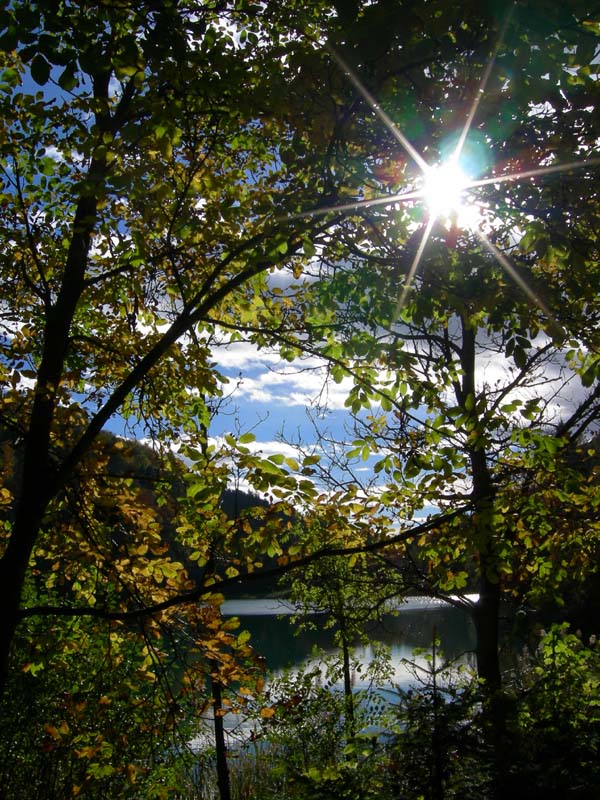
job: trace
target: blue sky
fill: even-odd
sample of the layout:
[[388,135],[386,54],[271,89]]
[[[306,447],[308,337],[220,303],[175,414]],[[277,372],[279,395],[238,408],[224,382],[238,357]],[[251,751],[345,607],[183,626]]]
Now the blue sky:
[[347,438],[344,428],[348,421],[348,410],[343,406],[351,381],[336,384],[327,380],[326,369],[322,363],[312,358],[290,364],[281,360],[275,352],[260,351],[252,345],[241,342],[212,350],[219,370],[230,382],[223,387],[227,399],[213,419],[210,429],[211,436],[216,437],[226,434],[251,431],[255,434],[257,442],[265,453],[277,452],[282,449],[282,442],[295,442],[300,439],[309,445],[316,440],[313,420],[318,422],[319,428],[339,439]]
[[[354,436],[350,430],[351,416],[344,403],[351,384],[349,380],[339,385],[327,380],[325,367],[313,358],[291,364],[281,361],[275,352],[263,351],[245,343],[238,343],[226,347],[214,348],[213,355],[219,370],[231,380],[224,388],[228,398],[211,424],[210,434],[216,440],[227,433],[235,434],[250,431],[257,437],[251,448],[267,456],[277,452],[296,457],[294,444],[299,438],[309,449],[317,440],[317,433],[311,419],[316,421],[320,430],[350,448]],[[564,354],[558,353],[541,364],[541,371],[529,386],[519,387],[504,400],[520,399],[524,404],[532,396],[541,397],[546,405],[544,417],[549,422],[567,418],[585,395],[581,383],[565,363]],[[501,354],[487,352],[484,347],[479,354],[478,384],[480,388],[485,384],[492,392],[510,384],[514,377],[514,365]],[[374,454],[367,460],[356,459],[351,467],[355,476],[366,483],[373,477],[372,466],[382,456]],[[532,345],[541,349],[548,341],[547,336],[541,332]],[[526,424],[517,408],[514,413],[515,425]]]
[[[317,419],[320,429],[339,441],[351,441],[352,436],[345,430],[350,418],[344,404],[351,381],[336,384],[326,381],[326,369],[314,359],[292,364],[281,362],[276,353],[258,350],[249,344],[237,343],[212,351],[218,368],[230,381],[224,388],[228,401],[222,404],[210,427],[210,435],[217,438],[227,433],[253,432],[257,439],[256,447],[266,455],[276,452],[290,452],[284,442],[294,442],[300,439],[309,446],[315,441],[316,433],[311,419]],[[507,379],[504,366],[498,361],[486,364],[481,377],[487,381],[494,372],[503,380]],[[579,386],[572,386],[563,397],[563,410],[566,414],[581,394]],[[48,83],[41,89],[29,79],[25,81],[26,89],[42,90],[49,99],[60,95],[60,90]],[[116,431],[122,430],[122,421],[115,419],[110,427]],[[357,469],[366,470],[367,466],[362,464]]]

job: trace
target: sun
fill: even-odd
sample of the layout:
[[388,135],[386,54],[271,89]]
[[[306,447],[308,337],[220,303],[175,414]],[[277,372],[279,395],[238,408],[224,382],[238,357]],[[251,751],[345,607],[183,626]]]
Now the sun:
[[477,191],[483,187],[503,184],[600,165],[600,157],[589,157],[568,162],[537,166],[526,170],[499,174],[495,171],[491,176],[472,178],[461,168],[460,163],[473,123],[512,15],[512,4],[506,16],[495,47],[489,59],[456,144],[449,157],[435,165],[429,164],[368,90],[357,75],[336,50],[328,46],[328,52],[357,91],[414,163],[421,174],[409,189],[396,194],[366,199],[357,199],[343,204],[322,206],[282,218],[288,221],[301,217],[360,211],[377,206],[385,206],[396,210],[402,204],[420,205],[428,211],[422,224],[420,242],[407,274],[397,307],[398,315],[407,298],[433,232],[439,224],[453,234],[446,241],[455,241],[458,231],[469,231],[469,239],[474,239],[495,258],[512,280],[518,285],[533,304],[537,305],[554,327],[564,335],[549,309],[506,256],[486,234],[485,229],[492,227],[496,217],[493,207]]
[[427,168],[424,175],[423,196],[431,217],[443,222],[450,222],[461,227],[468,226],[472,210],[467,191],[471,183],[470,179],[454,158],[435,166]]

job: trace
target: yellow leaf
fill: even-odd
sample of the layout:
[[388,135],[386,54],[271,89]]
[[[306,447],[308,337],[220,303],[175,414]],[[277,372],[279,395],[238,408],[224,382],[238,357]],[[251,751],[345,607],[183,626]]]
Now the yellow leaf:
[[262,709],[261,708],[260,714],[261,718],[268,719],[268,718],[272,718],[275,714],[276,713],[274,708],[272,707],[266,707]]
[[96,748],[89,746],[87,746],[79,749],[75,749],[74,753],[77,758],[82,758],[91,759],[95,756],[97,752]]
[[0,504],[9,504],[12,500],[12,494],[7,488],[3,487],[0,490]]
[[58,730],[55,726],[50,724],[45,724],[44,729],[52,738],[56,740],[60,738],[60,734]]

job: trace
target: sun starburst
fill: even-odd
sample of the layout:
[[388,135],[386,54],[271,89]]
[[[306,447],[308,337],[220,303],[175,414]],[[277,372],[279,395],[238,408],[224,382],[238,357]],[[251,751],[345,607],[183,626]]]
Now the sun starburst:
[[293,216],[301,217],[360,211],[377,206],[394,206],[417,203],[424,207],[427,217],[417,251],[408,271],[398,303],[398,314],[403,307],[424,255],[435,224],[450,226],[455,230],[469,231],[484,249],[492,255],[509,276],[548,319],[549,326],[557,335],[562,331],[547,306],[505,255],[492,242],[482,227],[482,218],[489,217],[489,207],[477,196],[477,190],[483,187],[543,177],[551,174],[576,170],[600,164],[600,158],[589,157],[585,159],[541,166],[509,173],[495,174],[481,178],[472,178],[462,166],[461,161],[478,108],[484,95],[514,9],[513,3],[506,15],[495,46],[486,66],[455,147],[448,157],[436,164],[429,164],[368,90],[354,71],[334,48],[328,47],[331,56],[370,108],[416,165],[421,174],[413,189],[395,194],[315,209]]
[[427,169],[424,176],[423,198],[431,216],[438,218],[449,218],[458,221],[468,207],[469,201],[465,191],[469,185],[470,181],[468,176],[453,158]]

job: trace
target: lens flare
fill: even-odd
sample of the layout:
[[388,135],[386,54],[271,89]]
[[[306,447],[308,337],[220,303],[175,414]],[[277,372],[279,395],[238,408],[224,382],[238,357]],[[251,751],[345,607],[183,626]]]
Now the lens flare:
[[287,222],[294,219],[352,212],[361,213],[373,207],[386,206],[393,208],[406,204],[423,206],[427,209],[418,251],[410,266],[398,304],[397,313],[401,311],[425,255],[426,248],[436,224],[446,228],[448,232],[446,242],[456,242],[458,231],[469,231],[496,260],[533,303],[537,305],[549,320],[549,326],[556,334],[559,328],[549,309],[537,296],[526,280],[486,236],[483,228],[492,227],[497,219],[493,204],[476,190],[483,187],[538,178],[557,173],[567,173],[600,165],[600,158],[594,154],[577,161],[533,167],[516,172],[480,178],[470,177],[460,166],[475,117],[486,89],[516,5],[512,3],[508,10],[496,44],[491,54],[453,152],[436,166],[430,166],[400,128],[382,108],[351,67],[332,47],[328,46],[329,53],[365,102],[416,165],[421,174],[409,189],[396,194],[366,199],[358,197],[353,201],[342,204],[326,205],[278,218]]
[[456,162],[452,160],[428,169],[425,175],[424,188],[424,198],[431,216],[442,219],[459,216],[466,203],[465,192],[470,182],[468,177]]

